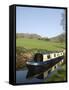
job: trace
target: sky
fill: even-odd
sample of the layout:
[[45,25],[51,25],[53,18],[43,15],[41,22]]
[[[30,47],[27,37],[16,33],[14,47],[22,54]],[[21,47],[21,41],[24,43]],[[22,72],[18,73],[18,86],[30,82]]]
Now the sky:
[[63,30],[64,31],[62,26],[60,25],[62,18],[61,14],[66,12],[63,10],[65,9],[59,9],[45,8],[37,8],[31,7],[33,8],[29,7],[21,7],[17,6],[16,9],[16,33],[28,33],[32,34],[30,33],[41,35],[42,37],[46,37],[50,38],[61,34],[62,32],[63,34]]

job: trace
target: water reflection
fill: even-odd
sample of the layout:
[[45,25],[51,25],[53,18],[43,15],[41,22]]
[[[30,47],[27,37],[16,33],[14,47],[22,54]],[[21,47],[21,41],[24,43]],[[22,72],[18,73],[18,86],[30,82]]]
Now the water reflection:
[[46,79],[48,75],[48,72],[46,71],[38,73],[37,73],[34,71],[28,71],[27,74],[26,78],[28,79],[32,78],[31,79],[35,77],[38,79]]
[[20,71],[16,71],[16,83],[34,83],[43,82],[45,80],[37,78],[38,75],[33,75],[33,73],[32,73],[27,70],[18,70]]
[[[16,83],[25,83],[23,84],[28,83],[34,83],[45,82],[48,76],[48,75],[50,72],[51,71],[50,68],[55,65],[58,61],[61,61],[61,58],[59,58],[57,59],[55,61],[53,60],[50,61],[45,63],[45,64],[37,68],[36,66],[34,69],[26,69],[28,68],[21,70],[17,70],[16,73]],[[49,68],[49,72],[48,70]],[[63,57],[62,56],[62,58],[63,58]],[[48,71],[48,72],[47,73],[47,71]]]

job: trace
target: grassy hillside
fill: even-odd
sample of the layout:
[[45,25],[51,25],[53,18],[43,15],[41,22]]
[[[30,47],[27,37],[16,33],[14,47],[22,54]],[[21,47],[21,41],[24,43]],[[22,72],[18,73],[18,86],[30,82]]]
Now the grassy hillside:
[[66,34],[64,33],[61,34],[52,38],[49,39],[52,41],[61,42],[65,42],[66,38]]
[[64,43],[59,43],[50,41],[46,41],[35,39],[21,38],[17,38],[16,41],[16,47],[23,47],[29,49],[33,49],[34,48],[39,49],[43,49],[51,51],[57,50],[61,50],[65,48],[65,47]]

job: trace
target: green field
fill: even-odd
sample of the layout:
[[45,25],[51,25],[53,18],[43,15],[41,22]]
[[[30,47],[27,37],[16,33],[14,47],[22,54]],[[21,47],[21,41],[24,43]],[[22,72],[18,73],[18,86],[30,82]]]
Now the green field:
[[16,47],[21,47],[22,48],[23,47],[27,49],[42,49],[50,51],[52,51],[57,50],[55,51],[59,50],[63,50],[65,47],[64,43],[55,42],[51,41],[47,41],[35,39],[23,38],[17,38],[16,41]]

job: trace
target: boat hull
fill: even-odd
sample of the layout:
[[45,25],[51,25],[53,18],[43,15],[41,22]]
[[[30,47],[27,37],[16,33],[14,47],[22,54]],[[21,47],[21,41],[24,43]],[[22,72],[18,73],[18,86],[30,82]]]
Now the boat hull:
[[48,60],[50,61],[38,62],[34,62],[30,61],[26,63],[27,67],[29,71],[35,73],[35,74],[38,73],[46,71],[55,65],[59,62],[63,60],[64,56],[59,56],[61,57],[58,57],[54,59]]

